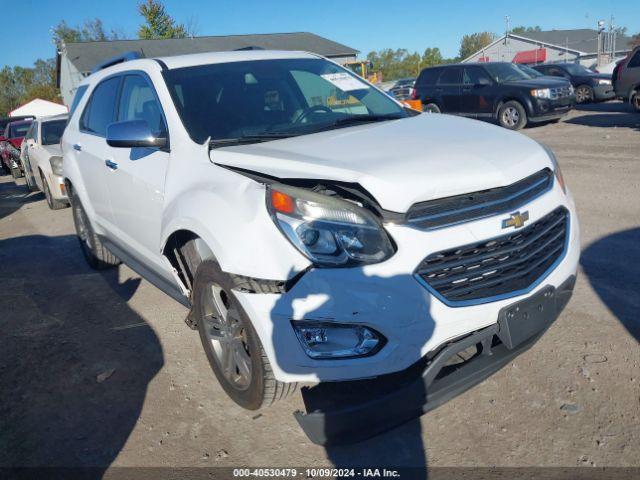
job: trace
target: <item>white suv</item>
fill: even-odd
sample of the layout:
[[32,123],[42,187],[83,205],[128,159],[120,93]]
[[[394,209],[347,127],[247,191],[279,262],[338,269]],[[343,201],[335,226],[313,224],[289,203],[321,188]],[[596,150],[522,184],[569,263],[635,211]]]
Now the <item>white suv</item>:
[[310,53],[253,50],[145,59],[121,58],[105,64],[81,83],[63,139],[64,175],[83,252],[91,266],[102,269],[122,261],[191,310],[186,324],[197,329],[214,372],[230,398],[247,409],[257,409],[293,392],[296,382],[313,382],[302,391],[309,413],[295,413],[310,439],[321,444],[360,440],[424,412],[487,377],[532,344],[556,318],[572,293],[579,256],[579,233],[574,204],[551,151],[523,135],[477,121],[443,115],[425,115],[410,111],[370,84],[335,63]]

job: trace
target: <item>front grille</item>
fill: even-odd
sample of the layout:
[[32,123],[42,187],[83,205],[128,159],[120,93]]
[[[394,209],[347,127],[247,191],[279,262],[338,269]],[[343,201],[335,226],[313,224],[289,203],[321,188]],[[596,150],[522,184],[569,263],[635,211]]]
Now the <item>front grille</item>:
[[550,98],[553,99],[559,99],[568,97],[572,95],[573,94],[573,90],[571,86],[562,86],[564,87],[550,88]]
[[408,223],[419,228],[431,229],[469,221],[511,211],[530,201],[550,189],[553,183],[553,173],[548,167],[534,174],[510,185],[467,194],[459,195],[415,204],[407,211],[406,218]]
[[481,303],[492,297],[516,293],[531,287],[538,282],[552,265],[563,255],[569,232],[569,213],[564,207],[559,207],[529,226],[504,236],[431,254],[422,261],[415,273],[446,303],[452,304],[458,302]]

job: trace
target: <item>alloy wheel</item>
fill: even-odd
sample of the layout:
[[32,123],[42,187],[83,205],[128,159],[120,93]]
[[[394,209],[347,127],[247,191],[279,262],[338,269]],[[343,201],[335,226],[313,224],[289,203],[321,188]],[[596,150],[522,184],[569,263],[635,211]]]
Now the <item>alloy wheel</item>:
[[251,383],[252,373],[251,357],[247,335],[247,331],[237,311],[232,305],[228,294],[216,283],[210,282],[206,287],[203,300],[203,319],[206,333],[215,360],[227,381],[236,389],[242,391],[248,389]]
[[507,107],[502,114],[502,119],[504,124],[510,127],[517,125],[520,119],[520,115],[517,109],[513,107]]
[[576,99],[578,103],[583,103],[591,100],[592,95],[590,89],[586,87],[579,87],[576,91]]

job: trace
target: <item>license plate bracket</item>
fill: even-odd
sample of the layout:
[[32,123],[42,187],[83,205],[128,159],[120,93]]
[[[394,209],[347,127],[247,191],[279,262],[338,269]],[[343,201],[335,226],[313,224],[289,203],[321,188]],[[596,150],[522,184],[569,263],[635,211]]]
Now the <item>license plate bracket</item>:
[[557,315],[555,288],[549,285],[531,297],[508,306],[500,310],[498,317],[498,321],[499,329],[498,336],[508,349],[512,349],[547,328],[555,319]]

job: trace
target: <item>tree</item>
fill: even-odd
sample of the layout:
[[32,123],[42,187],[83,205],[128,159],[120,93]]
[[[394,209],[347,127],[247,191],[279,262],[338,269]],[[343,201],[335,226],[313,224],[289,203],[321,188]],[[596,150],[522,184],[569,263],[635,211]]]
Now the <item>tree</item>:
[[443,59],[442,55],[439,48],[426,48],[422,55],[416,52],[411,53],[406,49],[385,49],[378,51],[372,51],[367,55],[367,59],[372,62],[374,71],[381,72],[383,80],[393,80],[401,78],[413,77],[417,76],[422,69],[427,67],[451,62],[452,60]]
[[512,28],[510,33],[517,35],[528,33],[541,32],[541,27],[539,26],[530,27],[520,26],[519,26]]
[[188,34],[186,27],[182,24],[177,24],[171,16],[166,12],[163,4],[158,0],[148,0],[138,5],[138,11],[143,17],[146,23],[140,25],[138,32],[139,39],[157,39],[180,38],[185,38]]
[[429,66],[433,66],[438,65],[443,63],[443,58],[439,48],[426,48],[422,56],[421,61],[421,67],[424,68]]
[[53,41],[58,47],[63,43],[73,43],[87,41],[96,41],[117,40],[122,36],[112,28],[109,33],[105,32],[102,20],[95,18],[95,19],[85,20],[82,25],[74,27],[69,26],[64,20],[60,21],[52,30]]
[[60,101],[59,91],[56,86],[55,77],[55,59],[50,59],[46,60],[38,59],[34,64],[33,68],[13,67],[5,66],[0,72],[0,116],[3,116],[20,105],[36,98],[40,98],[52,101]]
[[462,59],[466,59],[473,54],[481,50],[495,40],[496,35],[490,32],[480,32],[471,34],[464,35],[461,41],[459,53],[459,57]]

